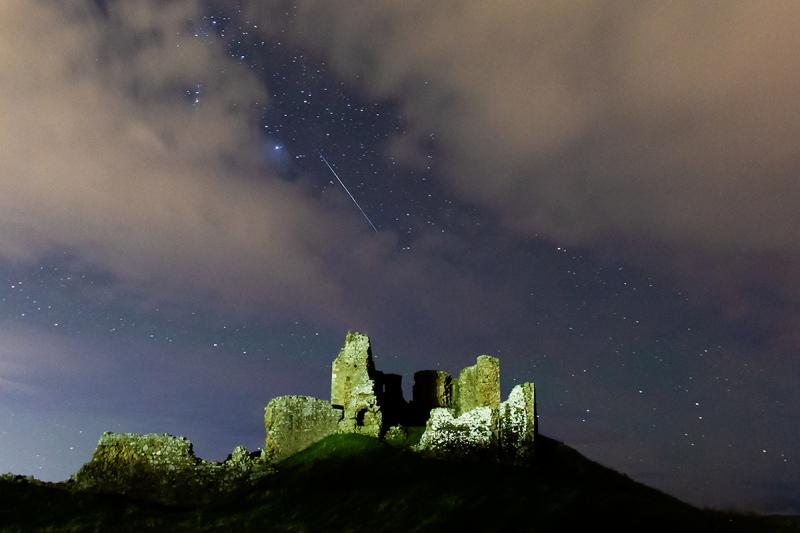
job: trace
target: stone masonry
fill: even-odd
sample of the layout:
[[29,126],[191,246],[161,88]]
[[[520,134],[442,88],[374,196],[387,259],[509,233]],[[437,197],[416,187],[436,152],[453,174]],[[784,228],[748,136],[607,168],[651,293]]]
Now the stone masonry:
[[478,357],[475,365],[464,368],[461,372],[454,388],[453,401],[453,406],[458,416],[479,407],[499,408],[501,394],[500,389],[500,382],[499,359],[488,355],[482,355]]
[[127,495],[133,498],[173,505],[188,505],[208,502],[238,490],[247,484],[254,485],[274,471],[273,464],[265,460],[259,452],[250,453],[243,447],[236,447],[224,462],[210,462],[197,458],[194,453],[192,444],[187,438],[163,434],[151,434],[109,433],[102,435],[90,461],[85,464],[68,481],[70,488],[75,490]]
[[376,375],[369,338],[359,333],[348,333],[343,347],[332,365],[331,404],[343,407],[343,417],[339,424],[339,430],[343,433],[354,433],[377,437],[381,434],[382,424],[382,415],[376,392]]
[[366,335],[349,332],[339,354],[332,364],[331,402],[300,396],[286,396],[273,399],[265,409],[265,425],[266,431],[265,456],[273,461],[278,461],[333,433],[353,433],[382,438],[388,434],[394,441],[400,435],[409,434],[407,427],[425,426],[420,441],[412,448],[427,455],[446,456],[486,456],[505,462],[523,462],[531,459],[537,429],[533,383],[526,383],[515,387],[505,402],[501,402],[499,359],[488,355],[479,355],[475,364],[462,370],[456,380],[444,371],[425,370],[415,373],[412,402],[402,400],[401,376],[379,372],[375,369],[370,341]]
[[338,432],[340,423],[343,418],[343,411],[341,407],[333,406],[330,402],[307,396],[283,396],[271,400],[265,410],[265,418],[266,438],[264,450],[266,457],[273,462],[277,462],[327,436]]
[[438,369],[415,372],[412,401],[404,401],[401,376],[375,370],[370,339],[365,335],[350,331],[332,366],[331,401],[305,396],[283,396],[272,399],[265,408],[264,419],[266,434],[264,450],[252,453],[238,446],[225,462],[208,462],[196,457],[188,439],[168,435],[104,434],[92,458],[69,481],[71,488],[96,492],[125,494],[140,499],[180,505],[211,501],[246,484],[255,484],[274,471],[277,463],[330,435],[352,433],[384,439],[392,445],[407,447],[422,454],[439,457],[477,457],[509,463],[527,463],[533,456],[537,430],[534,383],[524,383],[513,387],[506,401],[501,402],[499,359],[486,355],[479,356],[475,364],[462,370],[457,379]]

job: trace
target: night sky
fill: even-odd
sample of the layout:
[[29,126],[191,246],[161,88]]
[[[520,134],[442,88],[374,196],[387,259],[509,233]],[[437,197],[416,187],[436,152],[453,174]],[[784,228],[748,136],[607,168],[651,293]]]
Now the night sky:
[[[238,443],[256,449],[264,442],[263,408],[273,396],[302,393],[329,398],[330,365],[349,329],[370,334],[378,369],[403,374],[408,399],[413,371],[437,367],[455,373],[483,352],[501,357],[503,396],[518,382],[535,381],[541,433],[564,441],[591,458],[697,505],[800,514],[800,104],[800,39],[797,2],[397,2],[136,0],[0,1],[0,470],[62,480],[89,458],[102,431],[172,433],[190,437],[200,457],[220,460]],[[356,205],[321,158],[322,154],[348,188]]]

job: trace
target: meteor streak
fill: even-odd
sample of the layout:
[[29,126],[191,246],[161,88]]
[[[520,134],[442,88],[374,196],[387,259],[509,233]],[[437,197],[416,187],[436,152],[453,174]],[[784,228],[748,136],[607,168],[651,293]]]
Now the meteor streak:
[[320,151],[319,153],[320,157],[336,178],[350,198],[359,210],[374,231],[379,232],[368,216],[355,199],[346,186],[340,178],[334,169]]

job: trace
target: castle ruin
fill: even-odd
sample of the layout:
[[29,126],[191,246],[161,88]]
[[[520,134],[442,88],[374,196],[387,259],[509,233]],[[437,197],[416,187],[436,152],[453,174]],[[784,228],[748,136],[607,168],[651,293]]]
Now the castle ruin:
[[409,403],[403,397],[401,376],[375,370],[369,337],[353,332],[347,334],[344,345],[332,366],[331,401],[305,396],[282,396],[271,400],[265,409],[266,438],[264,452],[269,461],[277,462],[332,434],[343,433],[361,434],[409,445],[418,452],[439,456],[480,456],[511,463],[523,462],[531,458],[537,429],[533,383],[525,383],[514,387],[506,401],[501,401],[499,359],[481,354],[474,365],[463,369],[457,379],[442,371],[425,370],[414,373],[413,398]]
[[305,396],[285,396],[274,398],[265,408],[266,441],[264,449],[252,453],[238,446],[224,462],[208,462],[196,457],[189,439],[169,435],[104,433],[90,461],[70,478],[69,483],[74,490],[122,494],[163,503],[184,505],[210,501],[220,495],[229,494],[243,485],[252,485],[275,472],[278,462],[328,436],[336,434],[358,434],[382,439],[391,444],[408,448],[427,455],[443,457],[472,457],[517,464],[528,462],[532,458],[537,429],[533,383],[514,386],[506,401],[501,401],[499,359],[486,355],[479,356],[475,364],[462,370],[457,378],[439,370],[425,370],[414,373],[413,398],[408,403],[403,397],[401,376],[375,370],[369,337],[359,333],[348,333],[343,347],[332,365],[331,401]]

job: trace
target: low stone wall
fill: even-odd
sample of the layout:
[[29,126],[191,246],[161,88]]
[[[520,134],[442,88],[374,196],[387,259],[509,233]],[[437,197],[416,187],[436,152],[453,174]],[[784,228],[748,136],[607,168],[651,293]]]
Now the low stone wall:
[[258,454],[252,454],[242,447],[235,448],[229,458],[221,463],[204,461],[194,455],[192,444],[188,439],[165,434],[149,434],[145,435],[105,433],[101,438],[90,461],[67,481],[71,489],[104,493],[123,494],[134,498],[174,505],[186,505],[208,502],[215,498],[254,483],[273,472],[273,468]]
[[415,449],[423,453],[440,456],[458,457],[462,458],[487,455],[492,455],[497,446],[498,411],[489,407],[477,407],[456,417],[453,410],[448,408],[436,408],[432,410],[424,433]]
[[266,438],[264,451],[267,459],[271,462],[277,462],[305,448],[327,436],[339,432],[339,426],[343,418],[343,409],[332,406],[331,402],[307,396],[283,396],[272,399],[265,409],[265,420]]

